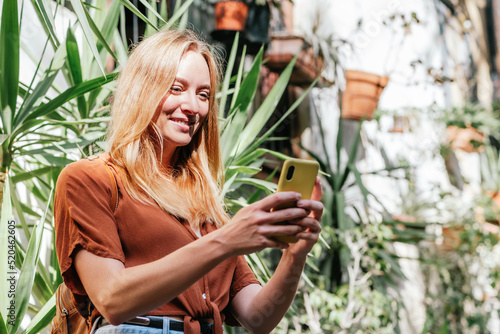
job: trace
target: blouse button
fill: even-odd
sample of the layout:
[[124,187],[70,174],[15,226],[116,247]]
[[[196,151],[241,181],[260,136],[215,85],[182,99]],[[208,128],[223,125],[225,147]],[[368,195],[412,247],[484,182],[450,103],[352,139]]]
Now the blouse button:
[[202,295],[203,299],[207,300],[206,299],[206,295],[204,292]]

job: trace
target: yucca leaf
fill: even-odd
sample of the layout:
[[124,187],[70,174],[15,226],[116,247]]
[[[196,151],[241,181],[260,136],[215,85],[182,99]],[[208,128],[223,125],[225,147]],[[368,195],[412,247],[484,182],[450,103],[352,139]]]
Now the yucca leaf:
[[46,174],[53,171],[56,167],[50,166],[45,166],[47,167],[43,167],[30,171],[24,172],[17,174],[12,177],[11,176],[11,181],[14,183],[22,182],[30,179],[36,177]]
[[26,334],[36,334],[41,332],[44,328],[48,326],[56,314],[56,308],[55,295],[53,295],[43,306],[33,319],[31,321],[26,329],[21,333]]
[[162,28],[162,30],[166,30],[170,29],[177,24],[177,21],[185,14],[186,14],[189,8],[193,2],[195,0],[186,0],[178,10],[176,10],[172,16]]
[[[139,0],[147,9],[149,14],[150,13],[154,15],[154,16],[164,24],[166,23],[166,22],[157,10],[158,9],[154,7],[147,1],[149,0]],[[156,5],[157,0],[152,0],[155,4]],[[157,24],[154,25],[157,26]]]
[[[111,5],[109,6],[107,14],[100,30],[102,36],[105,41],[110,41],[106,44],[112,44],[109,42],[113,41],[113,37],[116,30],[117,32],[117,28],[120,16],[120,12],[123,6],[120,1],[111,1]],[[116,44],[115,47],[116,49]]]
[[353,166],[354,163],[356,158],[360,141],[361,136],[360,135],[362,122],[360,122],[356,131],[354,140],[350,149],[348,157],[348,161],[344,170],[342,174],[339,169],[337,172],[338,174],[343,175],[341,176],[339,184],[337,184],[338,189],[342,188],[343,185],[347,179],[350,172],[351,171],[350,166]]
[[0,313],[0,334],[7,334],[6,322],[4,322],[1,312]]
[[18,1],[3,1],[2,13],[0,25],[0,57],[0,104],[1,116],[3,128],[1,128],[3,133],[11,133],[12,129],[12,121],[15,116],[18,92],[19,74],[19,63],[20,51],[19,36],[18,7]]
[[234,66],[237,53],[237,49],[239,41],[239,31],[235,35],[232,47],[230,53],[228,61],[224,78],[221,89],[221,97],[219,103],[219,117],[223,118],[225,116],[226,104],[228,96],[228,91],[231,78],[232,72]]
[[[72,79],[72,84],[75,85],[82,83],[83,80],[81,64],[79,51],[77,42],[72,30],[69,26],[68,28],[66,38],[66,48],[67,54],[68,64],[70,71],[70,75]],[[79,112],[81,118],[85,118],[87,114],[87,103],[85,98],[83,95],[77,97],[77,104]]]
[[[13,225],[12,220],[13,222],[12,206],[11,202],[9,177],[7,174],[3,190],[3,199],[1,208],[0,227],[0,243],[2,246],[0,249],[0,255],[2,260],[0,262],[0,272],[7,276],[10,273],[15,272],[15,268],[12,263],[8,262],[12,259],[8,257],[13,255],[10,246],[14,244],[15,237],[8,232],[12,230]],[[2,314],[6,322],[14,320],[8,317],[8,310],[13,296],[9,293],[10,287],[10,283],[5,276],[0,282],[0,291],[2,298],[0,298],[0,314]]]
[[[245,61],[240,61],[240,65],[238,69],[238,71],[235,82],[234,91],[234,96],[235,96],[239,95],[241,83],[242,81],[244,70]],[[246,56],[246,52],[247,46],[245,45],[247,44],[243,45],[243,49],[241,54],[240,59],[244,60]],[[234,107],[237,99],[233,97],[231,101],[230,109],[231,111]],[[242,107],[240,108],[247,109],[243,107]],[[259,72],[260,74],[260,70],[259,68]],[[258,76],[257,79],[258,81]]]
[[235,105],[239,106],[243,110],[247,113],[249,107],[253,101],[256,93],[259,80],[261,65],[262,67],[262,59],[264,50],[265,49],[261,48],[255,58],[251,68],[250,69],[241,84],[241,88],[235,90],[237,94],[233,100],[235,100]]
[[[29,297],[31,293],[40,253],[41,243],[44,230],[45,219],[49,206],[47,206],[44,214],[31,235],[23,264],[19,275],[19,279],[16,286],[16,295],[15,299],[17,314],[15,324],[15,326],[9,328],[9,333],[15,333],[17,330],[28,308],[29,301]],[[48,203],[50,203],[51,197],[49,197]]]
[[291,62],[286,67],[265,99],[262,104],[255,113],[239,137],[235,146],[238,149],[233,153],[237,156],[252,144],[255,139],[274,112],[277,105],[286,88],[294,66],[297,59],[296,55]]
[[17,194],[17,190],[11,177],[10,176],[9,181],[9,185],[11,190],[10,193],[12,206],[13,208],[17,214],[18,219],[20,220],[20,224],[26,238],[28,241],[31,235],[31,234],[29,230],[28,224],[25,219],[24,214],[22,210],[21,203],[18,198]]
[[[158,21],[156,16],[154,12],[153,14],[153,11],[148,9],[147,12],[147,16],[150,21],[155,25],[158,26]],[[150,26],[151,25],[146,25],[144,36],[149,36],[155,33],[157,31]],[[154,0],[150,0],[151,4],[156,4],[156,1]],[[176,2],[176,6],[178,2]]]
[[100,29],[98,28],[90,15],[86,9],[84,11],[85,14],[90,28],[99,41],[101,46],[111,55],[114,60],[118,60],[115,54],[108,43],[106,39],[102,34]]
[[48,0],[31,0],[36,13],[51,43],[54,48],[58,48],[60,43],[59,42],[54,28],[55,24],[51,10],[51,6]]
[[26,117],[27,120],[32,119],[39,117],[44,116],[52,112],[74,98],[111,82],[115,79],[118,73],[112,73],[108,74],[106,78],[101,77],[89,80],[75,86],[69,88],[61,94],[47,103],[41,105]]
[[277,186],[275,183],[255,178],[236,178],[234,182],[235,183],[240,183],[254,186],[264,190],[266,190],[270,192],[275,192],[277,188]]
[[[275,131],[277,127],[281,125],[284,120],[299,106],[308,94],[311,89],[315,86],[319,78],[317,78],[302,94],[289,108],[278,121],[274,124],[257,140],[246,150],[248,151],[252,151],[261,145],[265,141],[270,139],[269,136]],[[287,138],[281,138],[278,140],[289,139]]]
[[159,30],[157,26],[152,22],[143,14],[137,9],[137,7],[133,5],[133,3],[128,0],[120,0],[125,7],[126,7],[134,14],[139,18],[145,22],[157,31]]
[[75,13],[82,28],[83,33],[85,37],[98,66],[102,72],[103,76],[106,76],[105,72],[96,44],[88,18],[87,11],[83,6],[80,0],[70,0],[73,7]]

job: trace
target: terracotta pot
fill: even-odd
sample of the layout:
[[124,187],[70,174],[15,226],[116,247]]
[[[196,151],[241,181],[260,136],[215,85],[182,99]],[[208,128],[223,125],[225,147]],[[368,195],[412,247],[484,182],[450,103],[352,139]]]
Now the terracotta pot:
[[484,141],[484,134],[474,128],[469,126],[466,128],[460,128],[456,126],[448,126],[446,131],[447,139],[450,144],[452,149],[459,149],[469,153],[482,151],[482,147],[477,147],[472,144],[473,141],[481,143],[485,142]]
[[290,62],[294,56],[298,55],[290,80],[290,84],[301,85],[307,85],[313,82],[319,75],[323,66],[323,58],[315,56],[312,47],[308,45],[302,37],[293,35],[278,35],[272,37],[265,56],[267,60],[266,66],[273,71],[280,73]]
[[395,133],[399,133],[408,132],[410,128],[410,120],[408,116],[398,115],[394,115],[393,118],[393,128],[389,131]]
[[220,1],[215,4],[215,26],[216,30],[224,30],[243,31],[245,27],[246,20],[248,15],[248,7],[246,3],[239,1]]
[[443,251],[452,251],[457,250],[460,245],[461,241],[460,235],[463,231],[463,227],[459,226],[452,226],[450,227],[443,227],[442,229],[443,239],[442,243],[440,247]]
[[381,76],[367,72],[350,70],[345,70],[346,86],[345,90],[342,95],[342,117],[346,118],[359,120],[364,119],[370,120],[377,106],[381,93],[388,83],[390,77],[386,76]]

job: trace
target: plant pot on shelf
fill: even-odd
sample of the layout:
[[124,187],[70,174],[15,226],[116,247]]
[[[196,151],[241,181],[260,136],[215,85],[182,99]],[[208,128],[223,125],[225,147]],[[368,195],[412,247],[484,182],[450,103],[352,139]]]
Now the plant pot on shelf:
[[439,248],[447,252],[457,250],[460,245],[461,241],[461,237],[460,234],[463,233],[464,229],[462,226],[447,226],[442,228],[442,234],[443,238],[442,243]]
[[408,132],[410,129],[410,120],[408,116],[402,115],[394,115],[393,118],[393,127],[390,131],[390,132],[395,133],[401,133]]
[[462,128],[455,126],[448,126],[446,130],[447,139],[450,144],[452,149],[459,149],[464,151],[468,153],[477,152],[481,151],[481,145],[484,141],[484,134],[479,131],[471,126],[467,126],[466,128]]
[[303,37],[291,35],[276,35],[271,38],[265,57],[267,59],[266,66],[274,72],[281,72],[297,54],[298,56],[289,83],[296,85],[307,85],[313,82],[319,75],[323,66],[323,61],[321,57],[315,56],[312,47],[305,41]]
[[215,4],[215,30],[221,30],[240,31],[244,30],[246,21],[248,14],[248,6],[245,2],[233,0],[226,1],[220,1]]
[[359,120],[364,119],[371,120],[378,103],[381,94],[383,90],[387,85],[389,80],[389,76],[381,76],[367,72],[351,70],[345,70],[346,88],[342,95],[342,117],[345,118]]

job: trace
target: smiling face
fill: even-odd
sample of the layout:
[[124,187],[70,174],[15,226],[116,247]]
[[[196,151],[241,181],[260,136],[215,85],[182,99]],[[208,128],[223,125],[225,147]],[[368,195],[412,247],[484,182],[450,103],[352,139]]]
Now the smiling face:
[[193,51],[188,51],[181,59],[174,82],[162,103],[160,112],[155,123],[161,134],[164,140],[163,145],[163,160],[169,161],[177,147],[188,145],[206,117],[209,110],[209,100],[211,92],[210,81],[210,73],[207,63],[202,55]]

